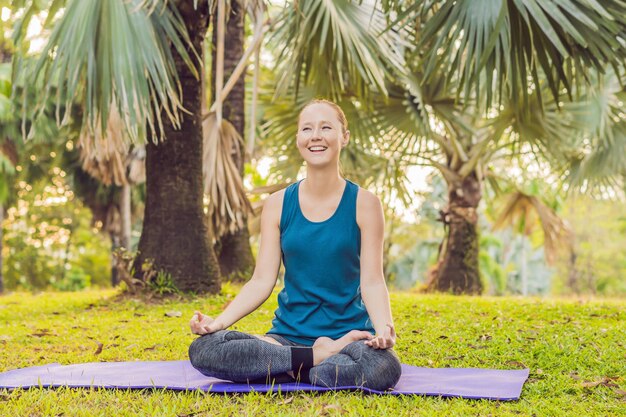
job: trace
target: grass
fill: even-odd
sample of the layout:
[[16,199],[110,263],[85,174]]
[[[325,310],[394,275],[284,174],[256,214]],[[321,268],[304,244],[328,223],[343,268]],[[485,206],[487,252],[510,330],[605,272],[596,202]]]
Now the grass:
[[[198,392],[173,392],[162,390],[44,389],[0,391],[0,416],[43,416],[54,415],[77,416],[172,416],[291,415],[307,416],[330,415],[399,415],[424,416],[509,415],[536,416],[579,415],[589,416],[626,415],[626,313],[624,300],[596,300],[592,301],[540,299],[436,296],[392,292],[392,304],[398,335],[396,350],[405,364],[436,367],[530,368],[530,377],[523,389],[521,399],[515,403],[415,396],[375,396],[352,392],[218,395]],[[114,290],[89,291],[78,293],[14,293],[0,297],[0,371],[55,362],[63,364],[98,361],[171,360],[186,359],[187,347],[194,338],[189,332],[187,323],[195,308],[216,316],[238,289],[226,285],[221,294],[213,297],[168,299],[156,302],[118,297]],[[259,334],[268,329],[276,304],[275,294],[258,310],[235,325],[234,329]],[[182,317],[167,317],[165,312],[181,311]]]

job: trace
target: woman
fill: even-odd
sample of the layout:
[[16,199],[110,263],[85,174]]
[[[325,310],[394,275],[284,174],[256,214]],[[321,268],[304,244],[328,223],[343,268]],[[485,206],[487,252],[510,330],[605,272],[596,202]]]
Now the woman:
[[[190,323],[192,332],[201,335],[188,349],[192,365],[205,375],[240,382],[277,382],[300,381],[323,386],[360,386],[380,390],[393,388],[401,375],[400,361],[392,349],[396,338],[382,264],[384,221],[381,203],[375,195],[342,178],[339,169],[339,153],[348,143],[350,134],[344,113],[336,104],[325,100],[313,100],[302,109],[298,121],[297,146],[306,163],[307,178],[267,197],[261,219],[261,240],[256,267],[252,277],[223,312],[214,319],[196,311]],[[275,285],[282,256],[285,267],[285,285],[278,297],[278,307],[269,332],[262,337],[225,329],[260,306],[270,295]]]

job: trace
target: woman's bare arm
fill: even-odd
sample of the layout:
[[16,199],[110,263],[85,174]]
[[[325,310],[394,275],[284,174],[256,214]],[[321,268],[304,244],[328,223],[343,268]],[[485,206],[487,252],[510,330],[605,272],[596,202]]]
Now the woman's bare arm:
[[376,337],[366,343],[376,348],[391,348],[395,343],[395,333],[388,292],[384,277],[383,264],[384,218],[382,207],[379,198],[367,190],[361,189],[357,201],[357,222],[361,231],[361,252],[360,256],[361,278],[361,295],[376,332]]
[[284,190],[273,194],[266,199],[261,217],[261,233],[260,246],[255,268],[251,279],[243,286],[241,290],[229,305],[214,319],[196,312],[190,322],[192,332],[199,334],[204,334],[227,328],[259,307],[270,295],[276,283],[281,257],[279,226]]

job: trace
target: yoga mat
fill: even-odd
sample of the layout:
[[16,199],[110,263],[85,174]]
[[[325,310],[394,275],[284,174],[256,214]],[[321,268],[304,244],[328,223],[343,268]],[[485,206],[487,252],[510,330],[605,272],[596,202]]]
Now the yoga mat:
[[466,368],[424,368],[402,364],[402,377],[393,390],[383,392],[356,386],[329,388],[300,383],[285,383],[272,385],[235,383],[205,376],[194,369],[188,361],[162,361],[138,362],[107,362],[78,364],[65,366],[55,364],[11,370],[0,374],[0,387],[8,389],[42,387],[94,387],[126,389],[163,388],[174,390],[200,390],[214,393],[267,392],[351,390],[356,389],[375,394],[413,394],[476,399],[507,400],[515,400],[519,398],[522,387],[529,374],[528,369],[520,370],[501,370]]

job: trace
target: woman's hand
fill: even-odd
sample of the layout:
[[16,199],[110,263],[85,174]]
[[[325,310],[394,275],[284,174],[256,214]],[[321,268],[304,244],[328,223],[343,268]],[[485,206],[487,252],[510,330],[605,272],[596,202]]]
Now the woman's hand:
[[393,325],[388,323],[385,331],[383,335],[374,336],[373,335],[371,339],[364,342],[367,345],[372,347],[376,349],[387,349],[391,348],[395,345],[396,337],[396,333]]
[[212,318],[208,316],[204,315],[199,311],[195,311],[190,323],[191,332],[195,334],[202,335],[213,333],[219,330],[222,330],[224,326]]

